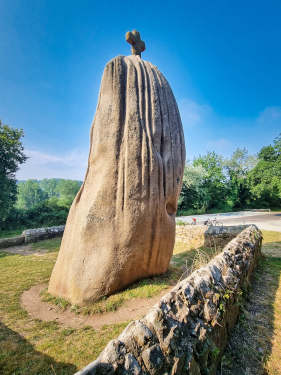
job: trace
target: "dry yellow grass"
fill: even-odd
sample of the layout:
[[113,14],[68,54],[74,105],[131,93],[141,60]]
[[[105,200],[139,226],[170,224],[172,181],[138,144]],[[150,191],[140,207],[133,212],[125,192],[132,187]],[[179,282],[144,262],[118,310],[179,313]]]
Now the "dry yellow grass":
[[251,289],[245,299],[238,323],[235,328],[229,341],[229,345],[224,355],[222,363],[221,375],[245,374],[250,375],[281,375],[281,233],[265,231],[263,231],[264,242],[262,250],[265,257],[261,260],[255,274]]
[[[263,235],[263,244],[265,244],[272,243],[281,242],[281,232],[267,231],[262,231]],[[281,257],[281,254],[280,255]]]
[[279,287],[276,294],[275,298],[274,309],[274,328],[272,340],[272,348],[271,353],[269,356],[265,367],[270,375],[274,375],[281,374],[281,282],[279,282]]

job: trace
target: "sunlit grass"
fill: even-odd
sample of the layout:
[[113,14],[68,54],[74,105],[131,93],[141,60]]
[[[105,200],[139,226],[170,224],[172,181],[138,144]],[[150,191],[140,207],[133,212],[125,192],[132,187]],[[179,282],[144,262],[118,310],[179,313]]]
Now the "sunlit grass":
[[42,249],[50,251],[50,252],[55,251],[59,251],[60,246],[61,242],[61,238],[59,237],[51,239],[39,241],[31,244],[30,245],[33,250],[42,250]]
[[238,323],[235,327],[230,338],[228,348],[224,354],[221,366],[221,375],[244,374],[258,374],[277,375],[281,374],[281,265],[281,232],[263,231],[264,243],[262,250],[264,257],[260,259],[258,266],[254,274],[250,290],[245,297]]
[[266,259],[268,269],[272,277],[272,282],[276,285],[275,288],[276,292],[272,303],[273,317],[273,334],[271,338],[271,345],[272,343],[271,351],[265,359],[266,364],[265,365],[268,375],[281,374],[281,360],[280,362],[281,354],[281,232],[263,231],[263,235],[265,244],[263,248],[263,251],[267,258]]
[[[30,318],[25,310],[20,306],[20,298],[23,292],[34,285],[47,283],[56,259],[60,244],[60,238],[38,242],[31,245],[35,251],[48,250],[48,252],[39,257],[34,255],[23,256],[0,253],[0,314],[1,318],[0,333],[0,372],[4,375],[13,374],[17,375],[26,374],[72,374],[76,371],[95,359],[110,339],[116,337],[128,323],[108,325],[97,331],[90,327],[75,329],[64,327],[54,322],[44,322]],[[125,302],[135,298],[150,298],[157,295],[171,287],[181,278],[196,268],[207,263],[218,251],[214,249],[197,249],[187,250],[184,241],[176,242],[169,272],[163,275],[143,280],[133,284],[127,289],[87,307],[71,306],[67,301],[53,297],[44,292],[42,298],[47,299],[63,309],[69,308],[76,313],[86,314],[101,313],[109,311],[114,311],[122,306]]]
[[[115,311],[128,301],[135,298],[151,298],[157,295],[173,286],[181,279],[185,277],[193,271],[208,263],[219,251],[213,248],[203,248],[188,250],[186,250],[187,246],[185,242],[181,241],[176,241],[174,251],[169,269],[165,274],[144,279],[134,283],[125,289],[86,306],[70,305],[72,304],[63,298],[52,296],[47,292],[47,288],[41,292],[42,301],[50,303],[58,307],[63,310],[69,308],[74,312],[78,314],[89,315],[108,312]],[[44,241],[45,243],[49,242],[47,247],[50,248],[54,245],[53,239],[49,241]]]
[[[20,298],[24,290],[28,290],[31,286],[48,282],[59,248],[61,239],[55,238],[50,240],[42,241],[30,245],[35,251],[48,250],[48,252],[39,256],[31,255],[25,256],[8,254],[4,252],[0,252],[0,314],[1,318],[0,333],[0,371],[2,375],[13,374],[72,374],[96,358],[109,340],[117,336],[123,329],[127,323],[108,325],[97,331],[92,328],[74,329],[66,328],[54,322],[44,322],[30,318],[27,313],[20,305]],[[126,301],[135,298],[151,298],[177,282],[183,272],[182,268],[185,264],[186,260],[192,253],[182,254],[182,259],[175,258],[177,266],[172,266],[170,271],[164,275],[144,280],[134,284],[127,289],[96,304],[80,312],[87,314],[95,312],[114,311]],[[176,244],[175,252],[179,253],[184,252],[184,244]],[[64,308],[68,308],[68,302],[61,300],[57,302]],[[72,310],[78,309],[76,306],[72,306]]]
[[[23,292],[36,284],[48,282],[58,252],[50,252],[41,256],[31,256],[11,255],[0,251],[0,314],[1,318],[0,329],[0,371],[1,375],[15,374],[19,375],[26,374],[72,374],[77,370],[96,358],[100,352],[110,339],[117,336],[128,323],[116,324],[104,327],[99,332],[90,327],[81,329],[68,330],[54,322],[44,322],[30,318],[27,313],[20,305],[20,298]],[[50,240],[53,247],[57,240]]]
[[281,232],[267,231],[263,230],[262,232],[263,236],[263,244],[269,243],[280,242],[281,240]]

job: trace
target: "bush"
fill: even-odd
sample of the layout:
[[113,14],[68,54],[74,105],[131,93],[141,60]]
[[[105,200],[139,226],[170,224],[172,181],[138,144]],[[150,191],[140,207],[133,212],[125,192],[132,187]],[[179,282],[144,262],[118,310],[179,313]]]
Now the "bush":
[[14,208],[10,213],[8,217],[2,225],[0,229],[33,228],[47,226],[61,225],[65,224],[68,215],[69,207],[59,205],[55,202],[46,201],[30,209],[26,210]]

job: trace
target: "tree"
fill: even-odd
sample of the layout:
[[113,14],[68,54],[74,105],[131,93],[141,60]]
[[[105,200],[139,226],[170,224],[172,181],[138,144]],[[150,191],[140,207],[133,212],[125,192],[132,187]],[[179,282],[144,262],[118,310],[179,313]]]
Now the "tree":
[[227,192],[226,177],[224,173],[224,165],[223,158],[214,152],[209,152],[204,156],[200,156],[193,161],[193,166],[197,167],[201,166],[205,172],[204,180],[202,186],[205,191],[205,194],[208,198],[208,202],[206,202],[206,208],[209,209],[218,208],[216,209],[221,209],[227,206]]
[[23,136],[23,130],[13,128],[7,125],[3,125],[0,120],[0,226],[3,225],[13,207],[16,200],[17,190],[15,174],[19,167],[19,165],[25,162],[27,158],[24,154],[23,150],[24,150],[21,140]]
[[257,158],[254,156],[249,156],[246,148],[237,148],[233,153],[230,159],[226,160],[224,163],[228,179],[228,201],[232,202],[233,208],[241,208],[249,205],[251,198],[250,190],[248,182],[248,175],[250,170],[254,168],[257,163]]
[[28,210],[33,208],[36,207],[43,202],[48,199],[48,194],[41,189],[38,181],[36,180],[30,179],[28,180],[23,182],[19,182],[18,185],[18,197],[16,205],[18,207],[16,208]]
[[249,179],[250,189],[256,206],[265,207],[281,207],[281,134],[276,138],[274,140],[273,145],[266,146],[262,148],[258,155],[258,163],[249,174]]
[[60,196],[57,190],[58,184],[60,180],[61,179],[56,178],[52,178],[48,179],[46,178],[40,181],[39,182],[40,188],[45,192],[47,193],[49,198],[56,197]]
[[59,196],[59,200],[61,205],[69,206],[73,203],[72,202],[80,188],[82,183],[81,181],[60,179],[57,186],[56,190]]
[[206,192],[203,187],[204,180],[206,173],[202,166],[194,166],[190,163],[186,163],[184,170],[182,190],[179,199],[178,206],[179,210],[205,210],[208,202],[208,197]]

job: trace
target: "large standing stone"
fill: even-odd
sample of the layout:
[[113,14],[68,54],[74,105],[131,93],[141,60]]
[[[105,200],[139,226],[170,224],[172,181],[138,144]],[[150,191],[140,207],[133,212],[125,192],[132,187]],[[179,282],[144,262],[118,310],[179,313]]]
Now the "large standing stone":
[[175,237],[175,218],[178,197],[181,189],[185,157],[184,135],[177,105],[169,84],[159,70],[149,62],[141,60],[139,56],[118,56],[107,64],[103,75],[96,114],[91,130],[91,144],[87,171],[85,180],[72,205],[69,214],[58,258],[52,273],[49,286],[49,293],[63,297],[76,304],[84,304],[114,292],[141,278],[164,273],[168,268],[173,249]]

